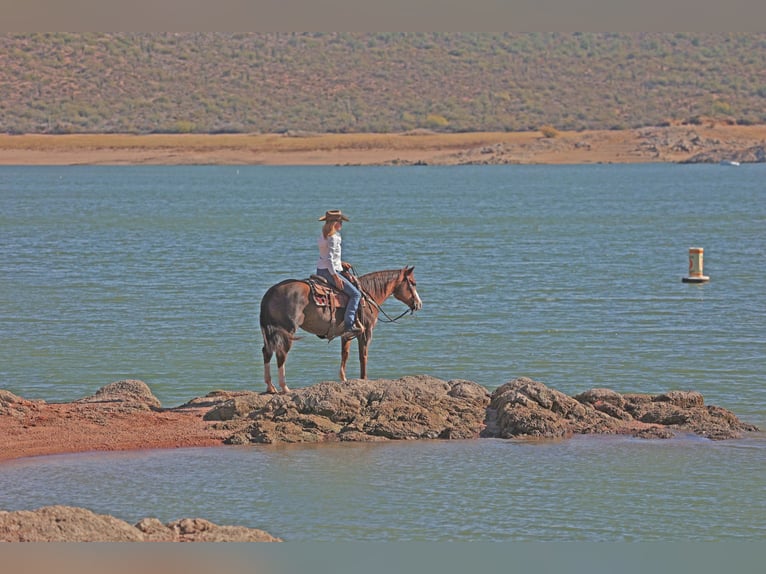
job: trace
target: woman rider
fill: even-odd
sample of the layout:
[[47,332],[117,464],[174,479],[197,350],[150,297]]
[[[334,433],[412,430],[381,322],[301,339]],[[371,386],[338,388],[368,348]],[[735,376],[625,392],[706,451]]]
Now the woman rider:
[[325,222],[317,242],[320,254],[317,264],[317,274],[327,279],[330,284],[345,292],[349,297],[344,319],[345,327],[345,334],[357,336],[364,332],[364,328],[357,319],[357,311],[362,296],[360,290],[341,274],[344,269],[341,257],[341,247],[342,239],[340,233],[343,221],[350,221],[340,210],[329,210],[318,220]]

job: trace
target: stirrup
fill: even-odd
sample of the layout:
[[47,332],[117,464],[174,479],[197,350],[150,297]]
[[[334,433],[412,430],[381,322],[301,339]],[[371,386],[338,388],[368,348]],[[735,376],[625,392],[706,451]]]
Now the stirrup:
[[347,329],[346,328],[342,334],[342,337],[349,339],[355,338],[365,333],[366,330],[363,324],[362,324],[357,321],[355,321],[351,328]]

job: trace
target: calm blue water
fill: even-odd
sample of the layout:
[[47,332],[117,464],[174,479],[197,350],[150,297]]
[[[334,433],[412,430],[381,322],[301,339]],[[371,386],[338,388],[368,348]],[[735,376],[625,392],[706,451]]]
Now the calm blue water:
[[[314,272],[319,214],[339,207],[352,218],[344,227],[344,256],[362,273],[414,264],[424,309],[395,325],[378,324],[370,354],[369,377],[392,378],[413,374],[474,380],[491,389],[518,376],[529,376],[571,395],[598,386],[625,392],[701,391],[707,403],[729,408],[744,420],[766,428],[766,287],[766,165],[691,166],[637,165],[363,168],[338,167],[0,167],[0,387],[25,397],[53,401],[77,399],[121,378],[143,379],[165,406],[175,406],[216,389],[263,389],[257,306],[270,284]],[[222,449],[41,458],[0,464],[0,508],[27,508],[64,500],[130,518],[154,515],[168,520],[191,515],[260,527],[289,539],[316,540],[614,540],[763,538],[766,527],[763,436],[724,443],[585,439],[542,445],[496,442],[285,449]],[[288,382],[295,388],[337,378],[339,345],[307,336],[295,345],[287,364]],[[685,285],[688,247],[704,246],[707,285]],[[404,308],[392,300],[383,307],[396,315]],[[348,376],[359,374],[353,352]],[[352,505],[341,502],[350,491],[357,492]]]

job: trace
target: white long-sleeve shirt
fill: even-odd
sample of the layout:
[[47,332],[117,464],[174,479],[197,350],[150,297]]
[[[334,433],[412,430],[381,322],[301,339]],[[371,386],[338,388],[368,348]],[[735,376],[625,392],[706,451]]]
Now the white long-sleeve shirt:
[[338,232],[326,238],[320,233],[317,242],[319,249],[320,256],[317,263],[317,269],[329,269],[337,273],[342,272],[341,255],[341,248],[342,238]]

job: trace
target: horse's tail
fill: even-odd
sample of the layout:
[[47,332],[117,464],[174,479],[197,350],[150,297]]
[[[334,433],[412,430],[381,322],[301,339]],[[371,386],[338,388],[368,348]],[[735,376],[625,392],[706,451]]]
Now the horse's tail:
[[270,303],[274,296],[274,293],[277,288],[288,281],[283,282],[270,288],[264,296],[261,302],[259,320],[264,342],[263,350],[265,362],[275,353],[280,357],[284,357],[290,349],[294,341],[300,339],[294,335],[294,329],[291,331],[285,324],[285,318],[280,318],[274,315]]
[[262,322],[261,327],[264,343],[263,351],[265,356],[270,356],[276,353],[278,357],[283,356],[288,352],[293,342],[299,338],[292,334],[288,330],[273,324],[263,324]]

